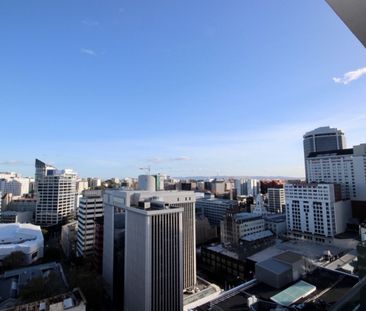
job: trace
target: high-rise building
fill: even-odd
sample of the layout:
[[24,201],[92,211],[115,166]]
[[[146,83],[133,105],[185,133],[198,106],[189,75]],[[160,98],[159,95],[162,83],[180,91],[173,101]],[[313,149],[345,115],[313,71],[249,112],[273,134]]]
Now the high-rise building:
[[36,197],[37,201],[36,206],[36,214],[35,218],[36,224],[43,226],[50,226],[59,224],[70,219],[74,216],[76,188],[76,173],[69,169],[63,170],[58,170],[52,166],[46,164],[36,158],[36,172],[35,176],[36,184]]
[[267,196],[268,198],[268,206],[267,208],[269,212],[276,213],[282,213],[284,209],[285,203],[285,196],[284,189],[282,188],[268,188]]
[[103,244],[104,224],[104,217],[102,216],[95,219],[95,235],[94,242],[95,240],[94,247],[94,266],[95,270],[99,273],[102,273],[103,259]]
[[298,183],[290,184],[285,184],[286,214],[286,218],[288,233],[297,238],[302,238],[316,241],[317,242],[331,242],[334,236],[345,231],[347,222],[351,217],[351,204],[349,200],[342,200],[340,186],[336,184],[306,183]]
[[[161,311],[179,311],[183,309],[183,221],[183,215],[184,209],[180,207],[175,207],[157,198],[157,200],[145,201],[140,201],[138,207],[126,207],[125,278],[125,296],[125,301],[124,306],[126,311],[142,310]],[[138,292],[140,297],[136,300],[136,292]]]
[[219,199],[215,198],[214,195],[209,194],[205,194],[204,198],[198,198],[196,201],[196,209],[198,214],[208,218],[209,221],[212,226],[219,227],[221,222],[224,218],[227,211],[238,207],[238,202],[233,200]]
[[[310,154],[310,153],[315,152],[321,152],[330,151],[341,150],[346,148],[346,143],[344,133],[336,128],[331,128],[329,126],[325,127],[320,127],[312,131],[307,132],[303,137],[303,143],[305,163],[305,169],[307,166],[306,160]],[[305,172],[307,174],[307,168]]]
[[[116,216],[121,213],[125,213],[126,208],[139,208],[139,202],[149,200],[162,201],[169,206],[169,209],[182,208],[182,244],[183,250],[182,254],[183,264],[183,284],[182,290],[188,290],[193,288],[196,284],[196,254],[195,249],[196,243],[195,220],[195,202],[196,200],[194,192],[188,191],[149,191],[143,190],[131,190],[127,191],[119,190],[107,190],[104,195],[104,230],[103,253],[103,276],[107,284],[107,290],[109,295],[113,297],[115,285],[120,275],[114,272],[115,267],[114,262],[114,254],[115,244],[114,240],[115,232],[114,225]],[[128,261],[126,256],[125,269],[129,269],[130,266],[135,264],[134,261]],[[144,228],[136,228],[141,235],[145,235],[146,233]],[[126,218],[126,228],[128,222]],[[166,260],[170,260],[168,256]]]
[[96,218],[103,216],[103,199],[101,190],[85,190],[82,197],[80,199],[80,203],[77,217],[78,221],[77,244],[76,255],[82,257],[92,256],[94,254],[95,232],[95,222]]
[[255,198],[260,192],[260,184],[259,180],[255,179],[248,179],[245,181],[247,190],[246,196],[247,195]]
[[225,193],[225,182],[224,180],[220,180],[216,179],[211,182],[211,192],[215,194],[216,195],[221,195]]
[[337,151],[319,152],[314,152],[309,155],[307,159],[307,174],[309,182],[316,182],[339,183],[342,187],[342,198],[362,201],[366,201],[366,144],[362,144],[351,148]]

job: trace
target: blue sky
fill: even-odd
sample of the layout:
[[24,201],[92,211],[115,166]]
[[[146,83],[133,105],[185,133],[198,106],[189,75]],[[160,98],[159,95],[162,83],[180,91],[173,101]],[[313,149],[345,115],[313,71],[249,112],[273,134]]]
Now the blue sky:
[[168,173],[173,176],[204,175],[272,175],[303,176],[302,134],[316,127],[328,125],[344,130],[350,146],[366,141],[366,50],[324,1],[256,0],[112,1],[31,1],[3,0],[0,4],[0,111],[2,130],[0,154],[0,171],[17,171],[27,175],[34,175],[34,158],[39,158],[60,168],[73,168],[82,176],[137,176],[140,168],[151,164],[152,172]]

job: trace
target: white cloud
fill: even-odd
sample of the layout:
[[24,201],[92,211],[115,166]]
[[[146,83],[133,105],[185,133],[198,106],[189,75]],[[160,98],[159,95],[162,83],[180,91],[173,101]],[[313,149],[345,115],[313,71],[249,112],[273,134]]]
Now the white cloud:
[[333,81],[336,83],[340,83],[346,85],[353,81],[358,79],[364,75],[366,75],[366,67],[365,67],[352,71],[348,72],[343,75],[343,77],[333,77]]
[[92,56],[96,56],[97,54],[94,50],[83,48],[80,49],[81,53],[86,54]]

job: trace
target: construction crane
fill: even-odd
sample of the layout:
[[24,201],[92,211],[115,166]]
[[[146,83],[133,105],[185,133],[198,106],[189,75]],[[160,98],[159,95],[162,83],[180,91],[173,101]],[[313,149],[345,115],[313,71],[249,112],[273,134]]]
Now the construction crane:
[[147,166],[149,167],[142,167],[138,169],[143,170],[144,170],[149,174],[147,175],[151,175],[151,166]]

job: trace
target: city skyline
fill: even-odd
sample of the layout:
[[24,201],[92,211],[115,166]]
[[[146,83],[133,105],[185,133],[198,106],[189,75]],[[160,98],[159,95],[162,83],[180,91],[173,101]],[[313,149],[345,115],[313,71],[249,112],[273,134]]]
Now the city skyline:
[[199,1],[146,3],[142,7],[131,1],[112,1],[101,6],[84,1],[77,4],[68,1],[58,4],[40,1],[38,6],[12,1],[1,5],[0,32],[4,41],[3,57],[0,61],[0,102],[3,125],[7,129],[0,158],[0,171],[16,171],[28,176],[34,175],[34,159],[39,158],[58,167],[72,168],[82,177],[136,176],[143,172],[138,168],[151,166],[152,171],[177,176],[253,175],[304,177],[304,162],[302,150],[302,135],[320,126],[336,127],[344,132],[348,147],[365,142],[366,122],[364,48],[324,1],[308,1],[300,5],[291,2],[275,3],[233,1],[222,6],[221,2]]

